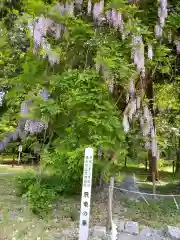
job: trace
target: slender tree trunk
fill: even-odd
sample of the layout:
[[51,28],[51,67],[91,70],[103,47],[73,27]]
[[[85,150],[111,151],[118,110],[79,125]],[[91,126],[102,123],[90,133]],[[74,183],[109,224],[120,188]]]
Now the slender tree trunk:
[[148,169],[148,159],[146,157],[145,164],[145,170],[147,173]]
[[12,149],[13,153],[13,157],[12,162],[12,167],[14,167],[15,163],[15,148]]
[[125,160],[124,165],[125,169],[127,166],[127,156],[125,156]]
[[178,142],[176,152],[176,168],[175,172],[178,173],[180,169],[180,138],[178,138]]
[[174,175],[175,172],[175,161],[173,161],[172,164],[172,171]]
[[[154,108],[154,101],[153,84],[153,80],[151,76],[151,73],[150,73],[148,74],[147,74],[145,83],[146,95],[148,99],[148,105],[149,109],[151,112],[153,120],[154,132],[156,132],[155,130],[155,126],[154,115],[155,117]],[[156,157],[152,155],[152,151],[151,148],[148,152],[149,171],[149,176],[147,178],[148,181],[153,181],[153,172],[155,175],[155,179],[157,180],[159,179],[158,170],[157,158]],[[152,146],[152,139],[150,135],[150,142]]]
[[153,156],[152,157],[152,152],[150,149],[148,152],[149,169],[149,174],[147,178],[147,180],[152,182],[153,180],[153,173],[155,174],[155,178],[157,182],[159,178],[158,170],[157,159],[157,158]]

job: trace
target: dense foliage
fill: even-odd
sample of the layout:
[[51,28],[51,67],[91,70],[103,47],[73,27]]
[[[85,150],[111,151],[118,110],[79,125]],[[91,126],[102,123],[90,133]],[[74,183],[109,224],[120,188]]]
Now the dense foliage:
[[[61,193],[70,192],[70,188],[79,191],[82,177],[83,155],[85,146],[92,146],[95,150],[94,183],[100,181],[99,176],[105,180],[111,175],[115,174],[120,163],[126,162],[130,159],[137,163],[146,162],[148,157],[149,167],[149,179],[152,180],[152,171],[158,176],[157,160],[161,158],[176,161],[176,171],[180,169],[180,87],[179,83],[180,75],[179,61],[180,47],[180,24],[179,5],[178,1],[146,1],[92,1],[70,1],[58,3],[54,1],[32,0],[25,1],[21,0],[1,1],[1,21],[0,90],[5,93],[2,101],[0,127],[2,141],[0,145],[0,149],[6,152],[17,151],[17,145],[21,142],[24,152],[40,157],[40,172],[61,176]],[[58,190],[50,187],[35,178],[21,193],[28,196],[33,207],[41,196],[35,196],[36,192],[43,196],[48,195],[47,199],[53,200]],[[43,89],[47,94],[41,97],[39,93]]]

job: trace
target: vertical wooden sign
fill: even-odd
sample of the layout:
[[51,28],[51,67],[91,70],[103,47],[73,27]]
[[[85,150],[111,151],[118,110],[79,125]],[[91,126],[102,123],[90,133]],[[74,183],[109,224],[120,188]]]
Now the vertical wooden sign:
[[80,223],[79,240],[88,240],[89,225],[90,207],[91,193],[92,179],[93,161],[93,148],[89,148],[91,147],[85,149],[84,166],[83,176],[82,195],[81,202],[80,219]]

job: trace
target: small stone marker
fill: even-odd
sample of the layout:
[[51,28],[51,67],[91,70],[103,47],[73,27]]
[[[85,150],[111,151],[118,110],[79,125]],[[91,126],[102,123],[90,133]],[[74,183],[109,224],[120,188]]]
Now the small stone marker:
[[163,232],[160,230],[153,229],[148,227],[144,226],[140,232],[140,236],[144,239],[151,240],[162,240],[163,238]]
[[180,229],[176,227],[171,226],[167,226],[167,230],[166,231],[167,237],[168,237],[173,240],[179,240],[180,238]]
[[140,198],[139,189],[136,183],[136,179],[135,175],[130,175],[126,177],[121,183],[119,187],[128,191],[123,191],[122,189],[122,194],[127,196],[130,200],[136,200]]
[[91,147],[85,149],[84,167],[83,178],[82,195],[81,202],[80,221],[79,240],[88,240],[89,225],[90,207],[91,192],[92,178],[93,160],[93,148],[89,148]]
[[124,232],[134,235],[138,235],[139,233],[139,227],[137,222],[129,221],[128,220],[125,224],[125,227]]
[[124,220],[120,220],[116,222],[117,226],[117,231],[120,232],[124,232],[125,226],[125,221]]
[[106,228],[104,227],[99,226],[95,226],[94,228],[93,226],[92,232],[92,236],[93,238],[97,237],[101,237],[101,238],[105,236],[106,234]]

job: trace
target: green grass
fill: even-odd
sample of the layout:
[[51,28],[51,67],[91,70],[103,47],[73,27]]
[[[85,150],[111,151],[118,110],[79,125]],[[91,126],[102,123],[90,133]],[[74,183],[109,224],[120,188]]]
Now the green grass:
[[[160,229],[168,225],[176,226],[180,227],[180,218],[179,209],[177,209],[173,199],[169,199],[169,200],[163,198],[162,197],[160,201],[148,200],[148,202],[149,206],[145,201],[141,200],[140,202],[131,201],[125,198],[121,198],[120,202],[121,208],[121,217],[125,219],[136,221],[141,225],[144,225],[159,229]],[[177,200],[180,207],[180,201]],[[119,210],[117,209],[116,208],[115,213]]]
[[0,174],[6,172],[10,173],[14,173],[14,175],[1,175],[0,178],[0,239],[5,239],[10,240],[14,239],[19,240],[23,240],[25,239],[30,240],[45,239],[50,240],[55,233],[60,233],[63,228],[73,227],[74,229],[76,223],[77,217],[77,212],[79,217],[79,213],[78,213],[76,204],[79,204],[79,198],[77,202],[76,199],[59,199],[58,204],[55,203],[53,213],[48,216],[44,219],[40,219],[29,210],[26,200],[22,198],[16,196],[15,180],[17,176],[26,173],[24,172],[34,171],[34,169],[21,167],[17,167],[13,168],[8,166],[0,166]]
[[[157,228],[161,228],[166,225],[180,226],[180,209],[178,210],[173,197],[166,197],[162,196],[158,198],[158,201],[146,197],[149,205],[141,198],[140,202],[130,201],[128,198],[121,195],[118,199],[119,199],[119,207],[117,202],[114,208],[114,215],[121,218],[130,219],[138,222],[142,225],[145,225]],[[180,174],[173,174],[171,165],[160,169],[159,174],[160,178],[159,182],[156,182],[156,193],[166,195],[175,194],[180,195]],[[134,173],[138,182],[142,182],[137,184],[141,192],[145,192],[152,193],[153,191],[153,184],[146,181],[147,173],[142,165],[138,166],[131,165],[126,168],[122,167],[119,174],[115,177],[117,182],[121,182],[127,175],[131,175]],[[179,207],[180,208],[180,196],[175,198]]]
[[[33,172],[37,169],[30,167],[15,167],[0,165],[0,212],[3,216],[0,220],[3,220],[0,224],[0,239],[12,240],[14,234],[17,240],[25,239],[34,240],[40,237],[39,239],[51,239],[54,234],[62,231],[63,228],[67,228],[78,227],[78,223],[80,206],[81,195],[73,198],[62,197],[54,204],[53,211],[46,219],[39,219],[38,217],[31,213],[25,200],[16,196],[15,180],[16,176],[31,171]],[[147,199],[149,206],[144,200],[140,200],[140,202],[131,201],[121,195],[114,198],[113,205],[113,217],[122,218],[126,220],[131,220],[138,221],[141,225],[145,225],[157,228],[167,225],[180,226],[180,215],[174,202],[173,198],[167,199],[163,197],[158,202],[151,199]],[[104,192],[100,192],[92,193],[90,226],[99,225],[105,226],[107,215],[107,190]],[[157,183],[157,193],[166,194],[180,194],[180,192],[177,188],[177,184],[180,179],[178,175],[175,176],[171,173],[169,168],[160,170],[160,183]],[[142,191],[152,192],[152,184],[145,181],[147,176],[147,174],[142,166],[137,167],[132,165],[127,168],[120,168],[120,172],[116,178],[116,180],[121,181],[126,176],[130,174],[135,173],[137,180],[143,182],[137,186],[139,186]],[[16,215],[10,218],[8,215],[15,211]],[[180,197],[175,198],[180,206]],[[14,175],[1,175],[1,173],[9,173]]]

